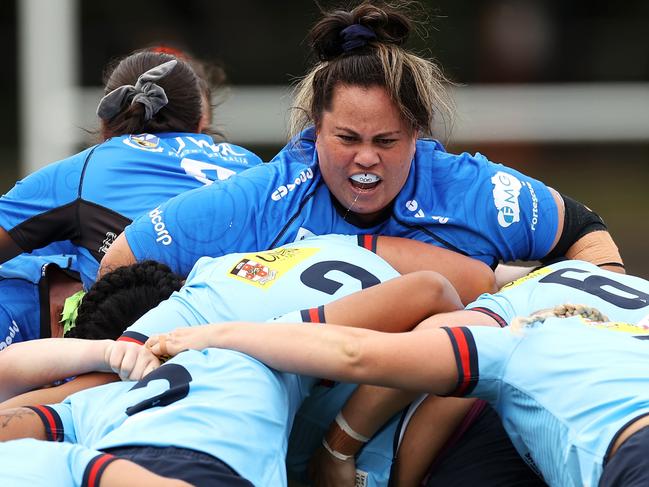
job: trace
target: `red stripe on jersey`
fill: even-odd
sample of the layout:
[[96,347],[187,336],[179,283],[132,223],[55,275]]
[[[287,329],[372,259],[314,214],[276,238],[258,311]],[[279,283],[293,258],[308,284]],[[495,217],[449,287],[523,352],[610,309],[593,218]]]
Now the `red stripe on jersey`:
[[32,406],[36,409],[42,413],[45,417],[48,423],[52,438],[49,438],[50,441],[56,441],[56,434],[57,428],[55,419],[51,412],[48,408],[41,406]]
[[472,376],[472,373],[470,363],[470,353],[467,341],[465,336],[463,333],[461,328],[450,328],[451,331],[457,343],[461,364],[458,364],[461,366],[463,373],[463,380],[454,393],[456,395],[461,396],[468,387]]
[[112,455],[105,454],[107,455],[103,455],[94,462],[89,473],[87,486],[92,487],[99,486],[99,481],[98,475],[103,465],[114,458]]
[[126,336],[121,336],[115,341],[119,341],[130,342],[135,343],[140,345],[144,345],[144,342],[143,342],[132,337]]
[[309,318],[311,323],[319,323],[321,322],[319,318],[318,309],[319,308],[311,308],[308,310]]
[[371,235],[363,235],[363,247],[368,250],[373,251],[373,236]]
[[493,311],[487,308],[481,307],[470,308],[469,311],[474,311],[482,313],[494,319],[501,328],[506,327],[508,324],[502,317]]

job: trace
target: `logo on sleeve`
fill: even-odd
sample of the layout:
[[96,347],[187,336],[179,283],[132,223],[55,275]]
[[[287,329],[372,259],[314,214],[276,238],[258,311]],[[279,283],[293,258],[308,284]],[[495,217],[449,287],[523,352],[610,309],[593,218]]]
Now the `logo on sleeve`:
[[19,333],[19,328],[17,323],[12,319],[12,324],[7,331],[7,335],[4,338],[4,340],[0,341],[0,350],[3,350],[9,346],[13,341],[17,333]]
[[271,195],[271,199],[274,201],[278,201],[287,195],[301,184],[313,178],[313,172],[311,168],[301,171],[294,181],[285,185],[279,186]]
[[117,237],[118,235],[113,232],[108,231],[105,235],[105,238],[103,239],[101,247],[97,250],[101,253],[106,254],[108,250]]
[[519,194],[523,184],[514,176],[500,171],[491,178],[491,181],[494,186],[493,192],[494,203],[498,211],[498,222],[501,227],[507,228],[513,223],[520,222]]
[[166,246],[171,244],[173,240],[171,236],[166,228],[165,224],[162,218],[162,212],[159,206],[155,208],[155,209],[148,213],[148,215],[156,233],[157,237],[156,242],[159,242]]

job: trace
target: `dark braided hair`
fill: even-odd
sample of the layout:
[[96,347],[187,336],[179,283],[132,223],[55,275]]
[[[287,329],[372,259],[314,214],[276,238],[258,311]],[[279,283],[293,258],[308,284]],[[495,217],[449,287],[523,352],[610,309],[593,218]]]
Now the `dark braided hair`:
[[127,327],[182,287],[183,281],[181,277],[175,274],[166,265],[150,260],[127,266],[120,267],[106,274],[91,287],[79,307],[75,326],[67,333],[66,337],[93,339],[117,339]]

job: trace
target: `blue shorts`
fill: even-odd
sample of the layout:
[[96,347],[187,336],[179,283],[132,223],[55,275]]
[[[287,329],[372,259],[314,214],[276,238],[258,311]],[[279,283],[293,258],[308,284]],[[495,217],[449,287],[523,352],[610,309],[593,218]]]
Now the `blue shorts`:
[[615,453],[615,455],[606,463],[600,480],[599,487],[643,487],[649,485],[649,470],[646,465],[647,453],[649,450],[649,427],[644,427],[625,440]]
[[183,448],[171,447],[137,446],[130,446],[106,449],[105,452],[120,458],[129,460],[161,476],[183,480],[197,487],[254,487],[251,482],[243,478],[226,464],[220,460],[206,453]]

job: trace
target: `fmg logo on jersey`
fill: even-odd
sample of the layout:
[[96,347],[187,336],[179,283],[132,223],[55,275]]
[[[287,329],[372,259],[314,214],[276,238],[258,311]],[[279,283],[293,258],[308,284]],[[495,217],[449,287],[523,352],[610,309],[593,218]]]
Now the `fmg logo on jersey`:
[[512,175],[499,171],[490,179],[494,187],[492,192],[495,205],[498,211],[498,221],[499,225],[505,228],[516,222],[520,221],[520,216],[519,197],[522,184],[517,178]]

